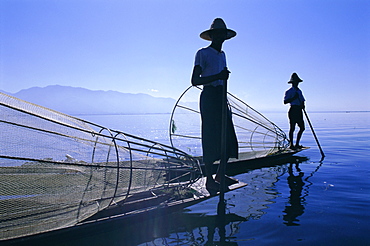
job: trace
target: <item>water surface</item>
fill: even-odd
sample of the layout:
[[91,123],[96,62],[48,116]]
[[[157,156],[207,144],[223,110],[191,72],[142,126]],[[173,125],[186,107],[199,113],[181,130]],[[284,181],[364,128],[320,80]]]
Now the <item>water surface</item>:
[[[177,212],[163,216],[143,218],[129,225],[116,223],[113,228],[87,236],[83,236],[67,243],[69,245],[79,245],[88,243],[106,245],[370,245],[369,221],[370,217],[369,203],[370,199],[370,154],[370,112],[319,112],[308,113],[326,157],[321,162],[321,155],[308,125],[300,143],[311,148],[298,154],[297,163],[287,163],[282,165],[257,169],[235,176],[240,180],[249,184],[245,187],[225,194],[227,202],[227,213],[225,220],[221,223],[216,211],[219,199],[215,197]],[[113,116],[81,116],[85,119],[115,129],[168,144],[168,124],[170,115],[115,115]],[[265,113],[267,117],[287,132],[288,128],[286,113]]]

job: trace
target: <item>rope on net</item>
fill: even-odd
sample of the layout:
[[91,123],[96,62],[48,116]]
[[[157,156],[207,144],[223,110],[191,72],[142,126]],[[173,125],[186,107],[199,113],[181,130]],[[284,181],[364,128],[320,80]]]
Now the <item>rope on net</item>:
[[0,123],[1,127],[0,156],[0,240],[5,240],[67,227],[75,225],[114,204],[124,204],[127,198],[137,193],[168,189],[175,187],[187,187],[201,177],[201,172],[197,161],[191,157],[185,152],[167,145],[111,129],[71,116],[0,93]]

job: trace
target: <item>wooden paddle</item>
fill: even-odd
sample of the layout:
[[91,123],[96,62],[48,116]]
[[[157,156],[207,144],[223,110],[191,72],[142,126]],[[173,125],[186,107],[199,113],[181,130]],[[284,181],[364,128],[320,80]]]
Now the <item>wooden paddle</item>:
[[[311,130],[318,146],[322,157],[321,162],[324,159],[325,155],[323,151],[316,135],[310,120],[306,111],[304,107],[302,107],[302,109],[304,113],[309,124]],[[298,99],[301,105],[303,104],[298,96]]]
[[314,137],[319,148],[322,158],[322,160],[325,156],[325,155],[321,147],[317,137],[314,130],[310,120],[307,113],[305,109],[303,107],[303,111],[305,115],[310,127]]
[[[221,214],[225,213],[225,208],[226,206],[224,198],[225,190],[225,178],[227,159],[226,147],[227,129],[227,106],[225,106],[227,103],[227,80],[224,80],[224,82],[222,94],[222,107],[221,138],[221,158],[218,173],[219,171],[220,179],[220,194],[218,206],[218,213]],[[224,69],[227,70],[226,66]]]

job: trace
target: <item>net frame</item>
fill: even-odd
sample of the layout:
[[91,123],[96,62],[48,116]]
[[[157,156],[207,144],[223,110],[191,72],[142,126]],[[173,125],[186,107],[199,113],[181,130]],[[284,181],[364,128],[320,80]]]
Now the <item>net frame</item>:
[[168,190],[178,190],[188,187],[202,176],[199,162],[180,150],[176,148],[130,134],[115,130],[31,103],[0,92],[0,123],[2,127],[0,149],[0,240],[5,240],[73,226],[107,208],[119,204],[123,207],[126,200],[136,194],[142,192],[158,193]]
[[[283,130],[259,112],[229,92],[227,94],[228,105],[232,114],[232,118],[238,141],[239,149],[239,154],[247,154],[248,158],[252,159],[280,153],[288,148],[289,142],[286,135]],[[202,156],[201,133],[201,119],[199,105],[198,103],[202,89],[200,86],[190,86],[181,94],[174,107],[171,115],[169,128],[171,145],[175,148],[179,148],[191,156],[200,158]]]

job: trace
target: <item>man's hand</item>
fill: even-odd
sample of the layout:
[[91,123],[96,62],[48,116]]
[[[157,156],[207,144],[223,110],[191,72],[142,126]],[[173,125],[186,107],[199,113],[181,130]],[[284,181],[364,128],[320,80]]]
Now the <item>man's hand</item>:
[[218,75],[219,79],[222,80],[228,80],[230,72],[225,66],[225,69],[221,71]]

